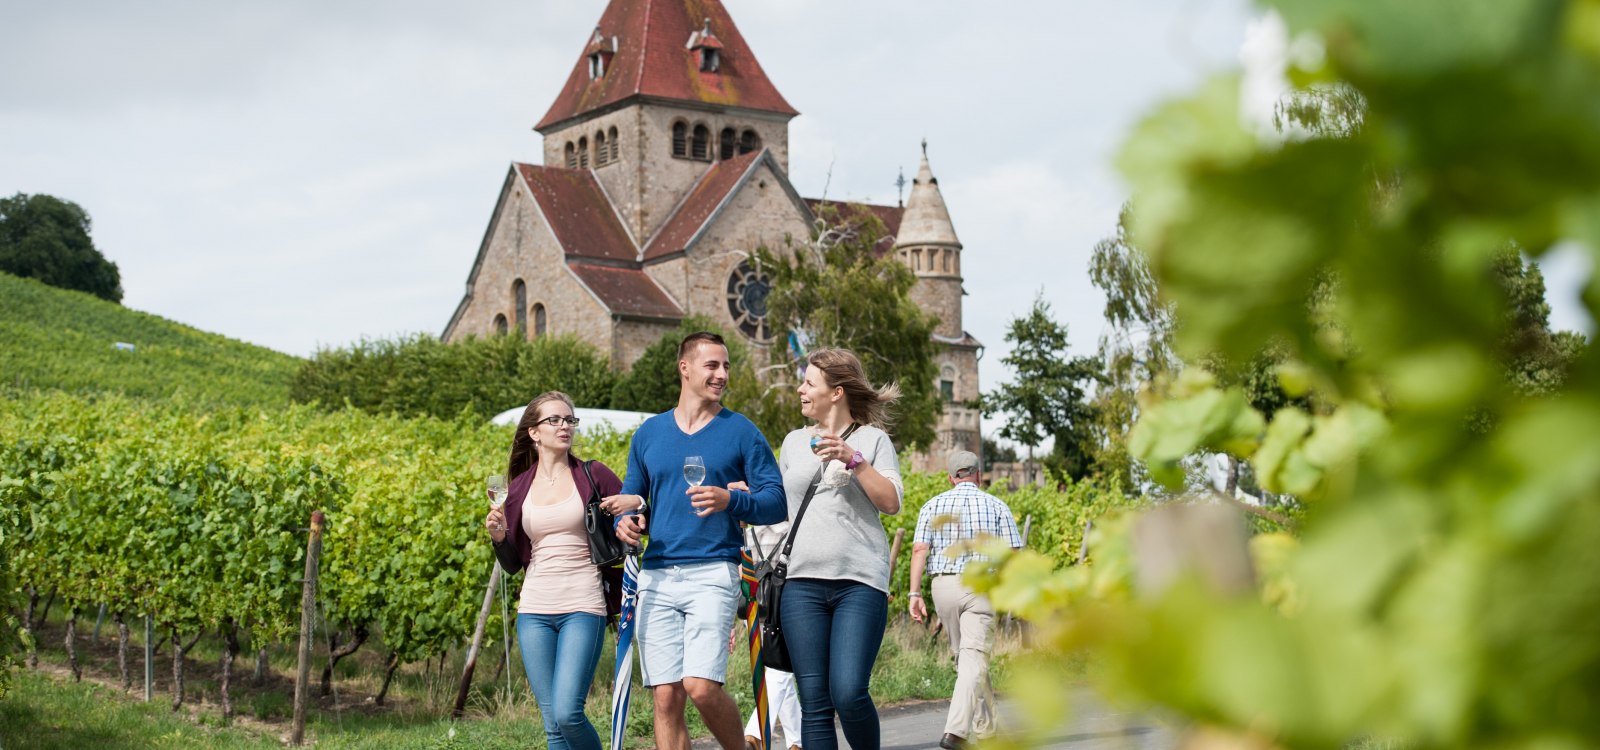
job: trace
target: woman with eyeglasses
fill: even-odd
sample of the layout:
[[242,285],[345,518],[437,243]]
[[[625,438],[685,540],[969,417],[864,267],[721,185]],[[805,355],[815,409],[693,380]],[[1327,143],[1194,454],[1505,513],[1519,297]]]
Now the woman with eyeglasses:
[[505,505],[489,512],[485,519],[497,559],[509,574],[526,568],[517,608],[516,632],[527,676],[540,710],[550,749],[602,750],[600,735],[585,716],[584,705],[599,658],[607,615],[615,612],[620,592],[620,579],[611,581],[607,591],[605,570],[592,565],[584,522],[585,503],[609,496],[601,505],[615,515],[632,509],[629,496],[618,496],[622,483],[612,470],[598,461],[584,463],[570,452],[578,421],[571,398],[556,390],[534,397],[519,420],[511,446],[508,469],[509,489]]

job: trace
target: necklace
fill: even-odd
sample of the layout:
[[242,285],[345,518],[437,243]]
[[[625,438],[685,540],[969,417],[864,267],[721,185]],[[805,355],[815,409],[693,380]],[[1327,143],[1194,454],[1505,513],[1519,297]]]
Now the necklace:
[[547,484],[552,485],[556,482],[559,477],[559,473],[554,466],[551,471],[548,473]]

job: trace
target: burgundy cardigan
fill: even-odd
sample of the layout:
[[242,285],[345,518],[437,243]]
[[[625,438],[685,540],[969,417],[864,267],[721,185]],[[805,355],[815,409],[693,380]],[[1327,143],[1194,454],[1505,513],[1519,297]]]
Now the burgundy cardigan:
[[[503,507],[507,528],[506,536],[501,542],[493,543],[494,553],[506,573],[514,573],[526,567],[531,562],[532,550],[531,539],[523,532],[521,520],[523,504],[538,470],[536,461],[534,466],[513,478],[508,489],[508,499]],[[620,493],[622,482],[609,467],[598,461],[590,462],[589,467],[599,494],[592,492],[580,460],[569,453],[568,463],[579,498],[586,504]],[[619,610],[621,569],[601,567],[602,582],[609,612],[614,614]]]

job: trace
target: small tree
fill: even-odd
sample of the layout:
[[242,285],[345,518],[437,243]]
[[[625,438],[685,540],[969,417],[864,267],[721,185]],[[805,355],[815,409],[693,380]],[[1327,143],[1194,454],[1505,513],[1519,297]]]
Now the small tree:
[[118,267],[96,249],[90,236],[91,221],[87,212],[75,203],[44,194],[28,195],[20,193],[0,200],[0,270],[21,277],[32,278],[53,286],[86,292],[113,302],[120,302],[123,294]]
[[[885,226],[867,211],[852,207],[841,213],[825,207],[820,213],[818,231],[808,244],[790,244],[790,252],[780,255],[763,248],[757,251],[758,261],[772,279],[768,316],[774,331],[805,331],[815,347],[843,347],[859,355],[870,381],[876,385],[898,381],[902,396],[894,408],[895,422],[891,432],[897,444],[916,448],[931,445],[942,406],[936,387],[935,344],[931,337],[938,319],[922,310],[909,296],[917,280],[911,270],[885,249],[887,242]],[[797,363],[781,342],[770,348],[769,386],[785,390],[790,387]]]
[[985,417],[1004,412],[1009,417],[999,436],[1028,447],[1030,481],[1035,448],[1047,437],[1054,437],[1053,460],[1048,463],[1055,481],[1078,480],[1092,473],[1095,450],[1095,409],[1088,403],[1087,386],[1104,380],[1098,360],[1088,357],[1068,358],[1068,329],[1051,318],[1049,305],[1039,293],[1029,314],[1012,320],[1005,340],[1015,346],[1001,361],[1015,372],[1015,380],[1001,385],[998,390],[982,395],[981,404]]

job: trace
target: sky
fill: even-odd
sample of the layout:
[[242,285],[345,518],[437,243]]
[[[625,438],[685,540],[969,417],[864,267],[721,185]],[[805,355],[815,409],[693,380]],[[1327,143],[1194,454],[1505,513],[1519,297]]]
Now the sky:
[[[127,306],[291,354],[416,332],[440,333],[457,305],[510,161],[541,162],[541,137],[530,129],[554,99],[605,6],[604,0],[274,2],[273,3],[63,1],[8,8],[0,39],[0,194],[46,193],[78,202],[92,215],[95,245],[120,267]],[[1102,329],[1102,298],[1087,278],[1093,244],[1112,233],[1127,190],[1110,165],[1126,132],[1157,103],[1262,53],[1260,20],[1244,0],[1133,0],[1122,2],[724,0],[770,79],[801,115],[790,123],[790,177],[803,196],[893,203],[899,172],[915,176],[922,138],[964,248],[965,327],[987,346],[979,370],[984,391],[1003,383],[1006,327],[1042,294],[1078,354],[1092,354]],[[1588,274],[1582,254],[1569,252],[1546,261],[1557,328],[1592,329],[1563,280]]]

